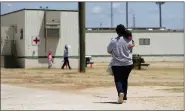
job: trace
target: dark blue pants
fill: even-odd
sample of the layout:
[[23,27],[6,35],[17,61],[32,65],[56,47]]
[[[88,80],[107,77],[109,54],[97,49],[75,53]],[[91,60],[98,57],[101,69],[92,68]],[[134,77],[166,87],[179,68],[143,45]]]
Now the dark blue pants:
[[64,62],[61,68],[62,69],[64,69],[64,67],[67,63],[67,65],[69,68],[70,70],[71,68],[69,62],[69,61],[68,57],[64,57]]
[[119,93],[124,93],[124,98],[122,98],[126,100],[127,98],[128,81],[128,78],[131,71],[133,67],[134,66],[130,65],[128,66],[112,66],[112,70],[114,75],[114,79],[118,95],[119,97]]

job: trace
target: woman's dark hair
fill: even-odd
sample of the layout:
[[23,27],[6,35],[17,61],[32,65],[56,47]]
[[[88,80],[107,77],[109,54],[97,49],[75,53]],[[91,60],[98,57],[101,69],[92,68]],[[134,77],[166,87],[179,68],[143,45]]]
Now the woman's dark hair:
[[121,24],[117,25],[116,30],[116,31],[119,36],[121,36],[125,35],[125,29],[124,25]]

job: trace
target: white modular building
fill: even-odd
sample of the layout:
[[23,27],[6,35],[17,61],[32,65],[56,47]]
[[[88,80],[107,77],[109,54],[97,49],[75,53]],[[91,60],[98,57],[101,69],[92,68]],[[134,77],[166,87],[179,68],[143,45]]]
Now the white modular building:
[[[133,54],[138,54],[143,57],[147,61],[184,61],[184,31],[182,30],[159,30],[161,29],[151,30],[146,29],[142,30],[131,30],[134,42],[135,42],[135,46],[133,49]],[[110,61],[111,57],[107,54],[107,46],[112,38],[117,37],[116,31],[112,30],[92,30],[94,29],[86,31],[86,54],[94,56],[94,60],[97,61],[106,62]]]
[[24,9],[2,15],[1,16],[1,56],[9,55],[12,53],[16,55],[17,59],[17,64],[21,67],[27,68],[40,67],[47,67],[47,54],[50,49],[54,58],[54,62],[53,67],[61,67],[62,64],[64,47],[67,43],[71,45],[70,53],[71,59],[70,57],[71,67],[78,67],[78,40],[79,36],[78,29],[78,11],[68,10],[53,10],[33,9]]
[[[52,55],[54,58],[54,62],[53,67],[60,68],[63,63],[64,46],[67,44],[71,46],[69,50],[70,56],[70,64],[72,68],[77,68],[79,65],[79,30],[78,15],[78,11],[74,10],[57,10],[29,9],[23,9],[16,11],[1,15],[1,65],[13,64],[17,64],[17,67],[30,68],[47,67],[48,63],[47,56],[48,51],[52,51]],[[144,30],[131,30],[136,45],[133,50],[133,54],[139,54],[145,58],[145,61],[184,61],[184,31],[180,30],[150,30],[146,29]],[[103,29],[99,30],[89,29],[86,32],[86,55],[91,55],[94,62],[110,62],[111,56],[107,52],[107,46],[112,38],[117,36],[114,29]],[[3,63],[3,58],[12,54],[16,56],[16,61],[11,60],[6,58]],[[4,62],[8,60],[10,61],[8,63]]]

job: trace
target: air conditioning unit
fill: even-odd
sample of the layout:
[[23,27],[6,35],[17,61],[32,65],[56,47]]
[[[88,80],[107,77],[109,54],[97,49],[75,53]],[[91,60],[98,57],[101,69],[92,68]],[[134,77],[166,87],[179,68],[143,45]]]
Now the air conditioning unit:
[[52,38],[58,37],[56,38],[60,37],[60,24],[58,23],[47,23],[45,29],[46,27],[46,37],[49,38],[51,37]]

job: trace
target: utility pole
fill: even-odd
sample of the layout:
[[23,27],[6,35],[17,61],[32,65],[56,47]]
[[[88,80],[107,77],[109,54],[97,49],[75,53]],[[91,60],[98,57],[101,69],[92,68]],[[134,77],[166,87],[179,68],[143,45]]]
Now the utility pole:
[[111,28],[113,28],[113,3],[111,1]]
[[162,27],[162,10],[161,9],[162,5],[166,2],[156,2],[156,3],[159,7],[159,25],[161,29]]
[[126,2],[126,26],[128,29],[128,2]]
[[82,72],[86,72],[85,65],[86,67],[85,54],[85,2],[78,2],[79,16],[79,42],[80,56],[80,67],[79,71]]

